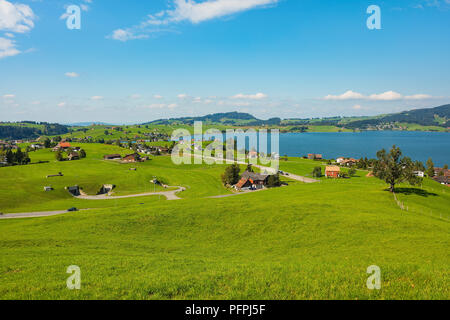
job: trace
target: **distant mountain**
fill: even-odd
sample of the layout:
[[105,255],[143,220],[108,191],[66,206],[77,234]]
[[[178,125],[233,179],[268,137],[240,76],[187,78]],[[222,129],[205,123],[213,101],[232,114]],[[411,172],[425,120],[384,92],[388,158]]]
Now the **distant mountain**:
[[80,127],[90,126],[95,125],[112,125],[114,124],[110,124],[102,122],[79,122],[77,123],[73,123],[67,124],[67,126]]
[[281,120],[280,118],[274,118],[267,120],[261,120],[247,113],[233,112],[227,113],[219,113],[198,117],[186,117],[178,118],[162,119],[149,122],[143,124],[145,125],[149,124],[156,125],[174,125],[179,124],[192,125],[196,121],[201,121],[208,124],[220,124],[224,125],[245,126],[275,125],[280,124]]
[[425,126],[439,126],[447,128],[450,127],[450,104],[439,106],[440,107],[411,110],[399,113],[384,115],[385,116],[371,117],[349,122],[345,127],[354,128],[362,128],[373,125],[378,125],[384,123],[393,123],[395,122],[417,124]]
[[391,123],[402,123],[415,124],[425,126],[436,126],[446,128],[450,127],[450,104],[432,108],[428,108],[406,111],[399,113],[375,116],[349,117],[338,117],[297,119],[286,119],[274,118],[266,120],[259,119],[250,114],[237,112],[221,113],[212,114],[200,117],[188,117],[164,119],[157,120],[143,124],[164,125],[191,125],[196,121],[201,121],[207,124],[213,124],[237,126],[257,126],[268,125],[285,127],[292,126],[305,126],[309,125],[324,126],[335,126],[350,129],[364,129],[371,128]]

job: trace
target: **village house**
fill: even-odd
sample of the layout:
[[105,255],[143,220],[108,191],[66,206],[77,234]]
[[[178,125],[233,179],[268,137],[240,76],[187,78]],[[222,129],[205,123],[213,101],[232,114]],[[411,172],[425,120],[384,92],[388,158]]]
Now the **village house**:
[[122,158],[120,154],[109,154],[111,155],[106,155],[104,156],[104,160],[121,160]]
[[130,163],[137,162],[141,161],[141,158],[139,154],[137,153],[133,153],[135,154],[130,154],[123,157],[122,160],[124,162]]
[[70,152],[68,155],[68,159],[69,161],[74,160],[79,160],[80,158],[80,156],[78,152],[74,151]]
[[425,178],[423,177],[425,177],[425,173],[422,171],[414,171],[413,174],[417,177]]
[[308,159],[313,160],[322,160],[323,158],[322,154],[308,154]]
[[340,164],[341,166],[345,166],[350,167],[356,165],[359,161],[359,160],[352,158],[348,158],[350,159],[344,159]]
[[271,175],[255,173],[246,171],[242,175],[240,181],[234,186],[238,190],[255,190],[262,189],[267,185],[269,176]]
[[41,144],[32,144],[29,146],[33,149],[35,149],[35,150],[44,148],[45,147]]
[[443,176],[450,177],[450,171],[449,169],[445,169],[436,167],[435,169],[434,167],[434,175],[437,176]]
[[340,176],[340,167],[338,166],[327,166],[325,172],[325,176],[328,178],[339,178]]
[[340,157],[336,159],[336,163],[339,164],[340,164],[346,159],[344,157]]
[[433,178],[433,180],[443,185],[450,186],[450,177],[448,176],[437,176]]

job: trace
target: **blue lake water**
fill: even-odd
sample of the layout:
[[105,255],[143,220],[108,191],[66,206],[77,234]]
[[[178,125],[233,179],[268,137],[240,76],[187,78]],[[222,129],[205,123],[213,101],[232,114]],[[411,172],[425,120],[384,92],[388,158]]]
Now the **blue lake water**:
[[356,133],[286,133],[280,134],[280,155],[297,156],[303,156],[309,153],[315,153],[322,154],[324,158],[329,159],[340,157],[350,157],[359,158],[363,157],[376,158],[376,152],[384,148],[388,149],[395,145],[400,147],[404,155],[416,160],[422,161],[424,165],[428,158],[432,158],[435,166],[442,166],[445,164],[450,164],[450,133],[424,132],[392,131],[368,131]]

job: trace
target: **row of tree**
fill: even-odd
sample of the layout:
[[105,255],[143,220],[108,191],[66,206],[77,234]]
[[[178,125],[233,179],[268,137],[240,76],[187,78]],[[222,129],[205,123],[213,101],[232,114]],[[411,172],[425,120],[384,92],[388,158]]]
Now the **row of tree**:
[[9,149],[0,153],[0,156],[2,156],[7,164],[8,165],[25,165],[31,162],[27,152],[23,152],[20,147],[14,152],[12,149]]

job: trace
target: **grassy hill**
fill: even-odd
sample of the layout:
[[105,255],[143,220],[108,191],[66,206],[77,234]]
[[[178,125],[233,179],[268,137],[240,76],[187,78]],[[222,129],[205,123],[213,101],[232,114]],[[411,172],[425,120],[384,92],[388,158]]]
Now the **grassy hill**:
[[[408,210],[401,210],[381,180],[366,177],[367,171],[359,171],[355,178],[338,180],[321,179],[320,183],[306,184],[289,180],[289,186],[214,200],[210,196],[231,194],[219,182],[224,166],[188,165],[174,166],[168,157],[157,157],[148,162],[134,165],[138,167],[136,172],[129,171],[128,166],[101,160],[102,153],[127,152],[117,147],[86,144],[87,158],[79,161],[57,163],[52,160],[50,151],[42,150],[30,155],[36,159],[48,159],[50,163],[18,167],[0,168],[0,211],[11,212],[38,209],[64,209],[74,204],[74,199],[60,189],[68,183],[90,186],[94,192],[100,183],[117,183],[120,194],[148,190],[147,180],[154,175],[166,179],[169,184],[188,187],[181,201],[166,201],[155,196],[136,199],[93,201],[74,205],[97,209],[44,218],[0,220],[0,251],[1,299],[447,299],[450,295],[449,282],[450,206],[449,188],[426,179],[421,189],[400,184],[398,198]],[[320,162],[295,158],[280,162],[281,170],[308,176]],[[372,292],[366,288],[366,268],[377,264],[382,270],[382,290]],[[82,288],[78,292],[66,289],[66,268],[71,265],[79,265],[82,273]],[[47,181],[43,176],[61,170],[65,175],[60,182],[51,182],[56,187],[54,193],[45,193],[41,188]]]

